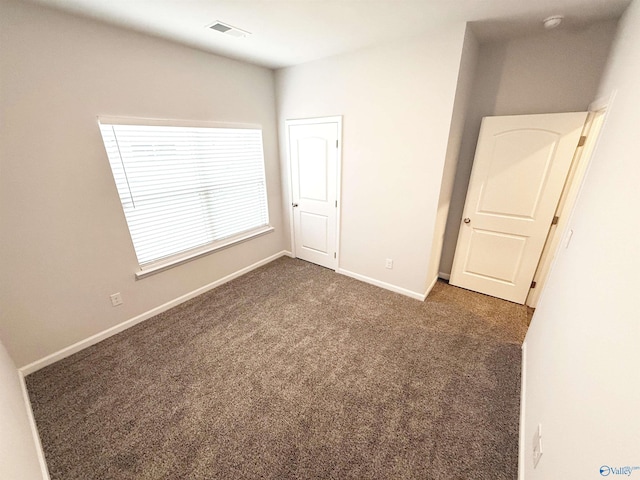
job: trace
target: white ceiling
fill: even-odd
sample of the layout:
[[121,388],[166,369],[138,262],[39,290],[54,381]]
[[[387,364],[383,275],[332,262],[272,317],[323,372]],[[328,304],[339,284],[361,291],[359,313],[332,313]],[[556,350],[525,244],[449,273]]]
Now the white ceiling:
[[[541,20],[551,14],[564,14],[568,20],[560,29],[620,16],[631,0],[31,0],[42,4],[181,43],[204,50],[272,68],[289,66],[381,43],[412,36],[456,22],[474,21],[474,30],[481,40],[490,40],[543,30]],[[216,21],[220,21],[253,33],[248,38],[236,38],[204,28]]]

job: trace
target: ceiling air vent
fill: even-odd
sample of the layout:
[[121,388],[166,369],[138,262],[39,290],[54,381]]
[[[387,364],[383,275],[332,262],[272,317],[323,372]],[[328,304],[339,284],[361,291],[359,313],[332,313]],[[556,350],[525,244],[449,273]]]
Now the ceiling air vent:
[[245,37],[252,34],[251,33],[232,26],[219,21],[217,21],[212,24],[208,26],[209,29],[235,37]]

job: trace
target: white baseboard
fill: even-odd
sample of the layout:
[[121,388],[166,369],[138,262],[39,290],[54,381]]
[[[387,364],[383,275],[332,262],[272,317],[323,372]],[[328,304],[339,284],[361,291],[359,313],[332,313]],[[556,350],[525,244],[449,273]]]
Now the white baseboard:
[[422,301],[426,298],[426,294],[422,294],[378,280],[356,273],[339,268],[335,272],[376,286],[388,290]]
[[277,253],[204,286],[161,305],[112,327],[80,341],[34,362],[19,368],[20,373],[25,376],[54,363],[112,336],[165,311],[249,272],[283,256],[292,256],[291,252],[283,250]]
[[437,277],[448,281],[449,279],[450,281],[450,274],[443,272],[439,272]]
[[524,342],[522,346],[522,360],[521,383],[520,408],[519,431],[518,463],[518,480],[525,480],[525,416],[526,380],[526,367],[527,357],[526,342]]
[[42,475],[42,480],[50,480],[50,477],[43,450],[33,413],[23,372],[18,371],[18,375],[20,382],[24,401],[30,427],[34,441]]
[[439,276],[436,276],[428,287],[424,295],[424,299],[426,299],[436,284],[439,278]]

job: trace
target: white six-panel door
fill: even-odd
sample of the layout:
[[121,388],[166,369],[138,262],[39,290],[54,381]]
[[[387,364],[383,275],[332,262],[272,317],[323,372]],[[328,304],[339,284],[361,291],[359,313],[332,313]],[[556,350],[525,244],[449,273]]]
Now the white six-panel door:
[[308,125],[300,121],[290,122],[288,126],[294,236],[294,251],[295,257],[336,270],[337,264],[337,226],[339,121],[334,118],[326,121],[310,119]]
[[464,210],[450,281],[454,285],[523,304],[527,296],[586,118],[587,112],[572,113],[489,117],[483,119]]

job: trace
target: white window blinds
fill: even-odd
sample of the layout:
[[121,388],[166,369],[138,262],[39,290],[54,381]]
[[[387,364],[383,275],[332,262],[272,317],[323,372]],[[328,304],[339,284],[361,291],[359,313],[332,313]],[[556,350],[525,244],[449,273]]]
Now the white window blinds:
[[101,123],[100,128],[139,263],[142,268],[150,263],[267,226],[268,218],[262,138],[262,131],[257,129],[165,126],[123,125]]

